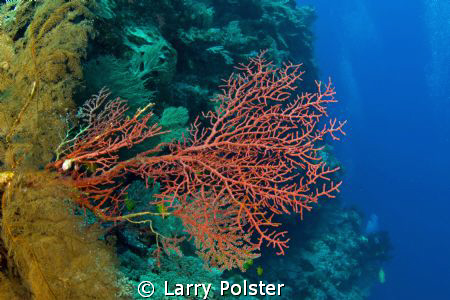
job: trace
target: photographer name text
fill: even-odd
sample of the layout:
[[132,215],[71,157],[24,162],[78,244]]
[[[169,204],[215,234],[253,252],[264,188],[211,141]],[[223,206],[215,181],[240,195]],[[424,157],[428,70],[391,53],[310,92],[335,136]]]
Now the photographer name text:
[[[281,296],[281,289],[286,286],[283,284],[268,284],[261,281],[257,284],[250,284],[246,279],[240,284],[231,284],[227,281],[220,281],[220,296],[228,295],[239,296]],[[206,283],[186,284],[172,284],[166,280],[164,283],[164,295],[169,297],[182,296],[190,296],[201,297],[206,300],[214,288],[211,283],[205,284]],[[144,297],[150,297],[154,291],[153,285],[148,281],[146,285],[144,281],[139,286],[139,294]],[[150,284],[153,290],[146,290]],[[140,289],[140,287],[145,287],[145,289]],[[142,295],[146,293],[146,296]]]

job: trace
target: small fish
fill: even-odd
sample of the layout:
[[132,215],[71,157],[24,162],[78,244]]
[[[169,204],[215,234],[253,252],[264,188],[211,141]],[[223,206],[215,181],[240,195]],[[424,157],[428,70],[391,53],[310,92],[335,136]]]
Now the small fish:
[[132,199],[127,196],[129,195],[126,195],[125,198],[125,205],[128,211],[130,211],[134,209],[136,205],[135,201]]
[[260,266],[258,266],[256,270],[258,276],[262,276],[263,272],[263,268]]
[[385,273],[383,269],[384,268],[380,268],[378,275],[379,282],[382,284],[385,283],[386,279],[385,277]]
[[253,260],[251,259],[247,261],[243,264],[243,266],[244,270],[248,270],[253,264]]
[[157,212],[160,213],[162,218],[164,219],[166,216],[165,214],[169,213],[168,212],[167,207],[163,204],[157,204]]

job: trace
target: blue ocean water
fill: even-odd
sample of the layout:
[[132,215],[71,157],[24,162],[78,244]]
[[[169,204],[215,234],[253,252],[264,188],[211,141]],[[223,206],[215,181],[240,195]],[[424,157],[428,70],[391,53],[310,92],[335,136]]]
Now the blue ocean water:
[[392,260],[385,266],[386,282],[375,287],[371,299],[450,299],[450,223],[448,215],[450,208],[450,159],[449,155],[450,137],[450,2],[443,0],[389,1],[345,0],[341,1],[311,0],[298,3],[312,5],[317,9],[318,18],[315,25],[317,62],[323,78],[332,76],[344,111],[339,111],[348,118],[347,137],[338,150],[346,168],[344,195],[344,202],[362,207],[367,215],[376,215],[381,228],[389,231],[393,243]]

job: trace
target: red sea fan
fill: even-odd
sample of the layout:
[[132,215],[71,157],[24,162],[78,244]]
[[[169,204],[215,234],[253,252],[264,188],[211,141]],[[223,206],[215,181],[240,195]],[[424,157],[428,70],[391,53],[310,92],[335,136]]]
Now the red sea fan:
[[[201,126],[197,118],[190,130],[190,139],[159,146],[125,161],[120,161],[116,151],[123,147],[130,147],[150,137],[163,133],[158,125],[146,126],[151,113],[141,110],[132,118],[124,118],[121,104],[104,106],[111,118],[92,117],[88,127],[94,133],[86,133],[75,139],[67,151],[67,155],[51,165],[63,172],[71,172],[75,185],[84,192],[80,204],[92,210],[105,220],[131,220],[154,214],[149,212],[121,216],[117,209],[106,207],[119,201],[123,194],[117,178],[129,172],[160,182],[163,188],[158,203],[168,208],[167,214],[181,218],[187,231],[194,240],[200,254],[210,265],[222,268],[243,267],[245,260],[258,256],[262,245],[274,246],[283,255],[288,241],[285,231],[279,230],[280,224],[275,221],[276,215],[294,213],[301,215],[322,197],[333,197],[341,184],[333,182],[331,176],[339,168],[329,169],[319,154],[321,142],[327,135],[336,140],[346,122],[339,122],[327,116],[327,104],[336,102],[331,82],[325,85],[316,81],[317,91],[313,93],[300,93],[297,89],[302,76],[301,65],[287,64],[280,68],[265,60],[263,54],[251,59],[248,64],[237,67],[238,73],[232,74],[222,87],[222,93],[216,97],[217,109],[202,116],[210,126]],[[68,161],[75,164],[92,163],[101,165],[94,173],[88,173],[62,167]],[[163,146],[168,146],[169,153],[155,156]],[[92,114],[106,114],[91,109]],[[97,142],[100,135],[102,142]]]

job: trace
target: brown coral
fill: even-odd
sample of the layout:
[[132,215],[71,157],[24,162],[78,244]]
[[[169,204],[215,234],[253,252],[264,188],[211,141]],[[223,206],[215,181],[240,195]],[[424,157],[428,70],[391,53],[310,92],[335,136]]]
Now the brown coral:
[[15,176],[4,192],[2,199],[1,241],[4,251],[0,251],[6,260],[0,278],[0,292],[4,286],[16,285],[16,291],[22,294],[33,295],[28,299],[117,299],[116,279],[112,252],[104,243],[98,240],[100,231],[94,227],[81,226],[80,217],[73,216],[71,204],[67,197],[74,192],[52,176],[44,173],[28,173]]
[[82,78],[81,59],[85,56],[88,40],[93,31],[92,25],[93,16],[88,9],[89,1],[76,0],[72,1],[56,0],[36,1],[23,1],[16,9],[15,21],[9,25],[0,27],[0,109],[1,113],[0,136],[0,158],[8,169],[20,165],[35,169],[51,159],[53,150],[60,141],[60,136],[64,129],[66,116],[74,107],[72,97]]

